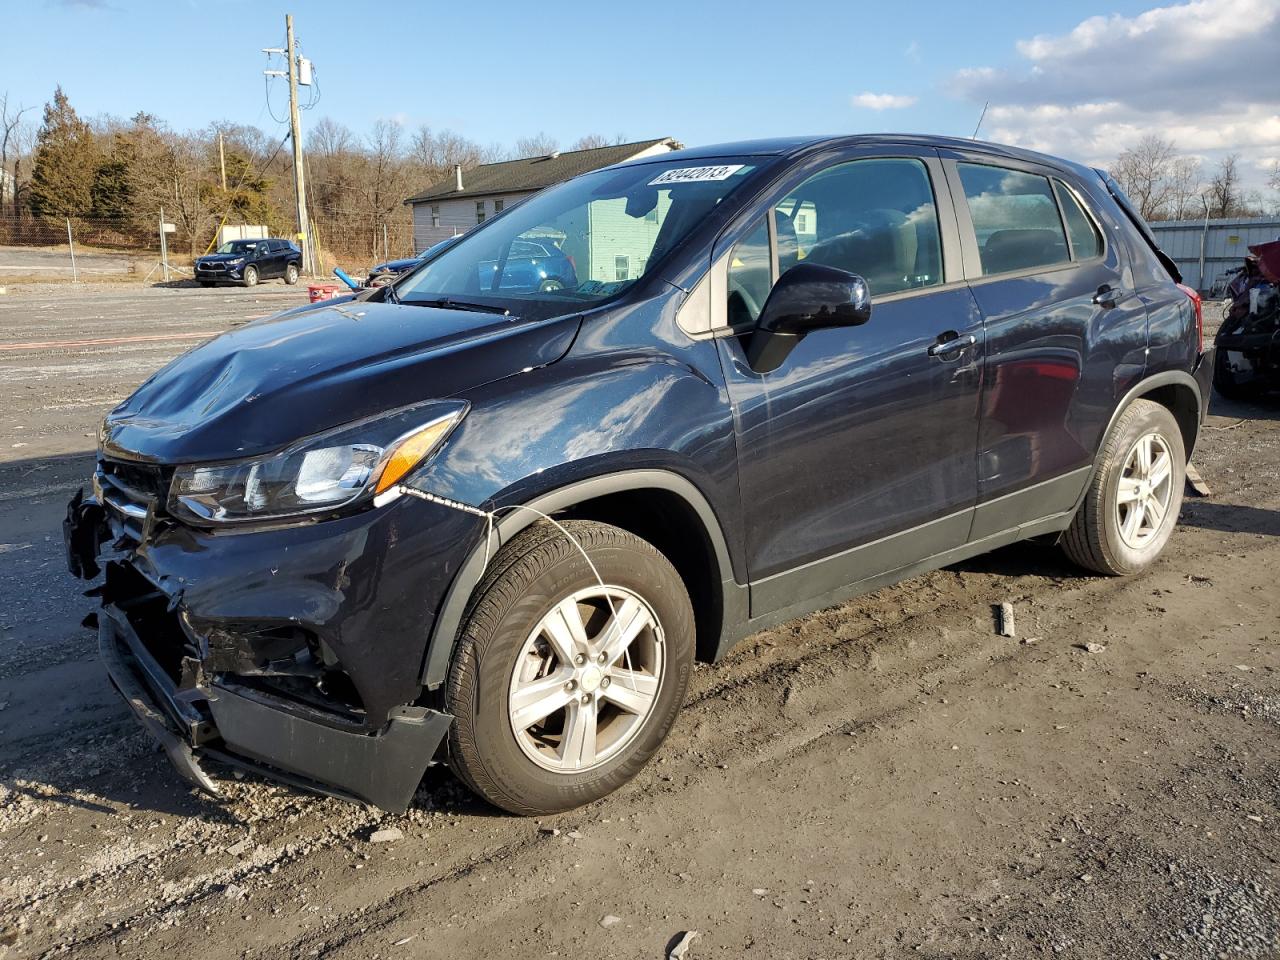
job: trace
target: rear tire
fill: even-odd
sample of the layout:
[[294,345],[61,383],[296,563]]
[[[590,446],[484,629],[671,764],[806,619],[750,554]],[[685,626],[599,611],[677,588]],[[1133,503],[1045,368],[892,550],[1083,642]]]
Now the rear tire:
[[288,264],[284,277],[284,282],[288,285],[295,285],[299,279],[299,270],[297,265],[293,264]]
[[[488,802],[518,815],[539,815],[567,810],[606,796],[636,775],[665,739],[684,701],[694,656],[694,619],[686,587],[668,560],[653,545],[622,529],[594,522],[567,521],[563,525],[591,559],[607,587],[612,610],[583,554],[553,525],[542,521],[524,530],[496,555],[470,604],[446,684],[446,707],[455,718],[449,737],[450,764],[459,777]],[[625,627],[611,634],[614,610]]]
[[1139,398],[1121,414],[1105,440],[1090,487],[1061,543],[1068,557],[1080,566],[1107,575],[1133,575],[1149,567],[1165,546],[1177,522],[1185,481],[1186,458],[1180,427],[1167,407]]

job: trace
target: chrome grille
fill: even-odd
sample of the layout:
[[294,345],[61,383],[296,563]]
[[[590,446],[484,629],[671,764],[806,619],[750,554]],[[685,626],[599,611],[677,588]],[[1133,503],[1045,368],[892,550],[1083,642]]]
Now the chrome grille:
[[97,478],[104,505],[117,514],[128,532],[140,539],[143,524],[149,512],[161,516],[164,512],[172,470],[156,465],[103,458],[98,461]]

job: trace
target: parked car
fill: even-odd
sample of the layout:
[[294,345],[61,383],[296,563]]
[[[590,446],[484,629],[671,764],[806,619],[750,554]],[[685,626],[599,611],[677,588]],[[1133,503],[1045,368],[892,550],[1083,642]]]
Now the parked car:
[[[500,289],[513,292],[550,291],[576,286],[577,282],[575,267],[571,258],[562,253],[554,238],[544,236],[517,240],[506,253]],[[371,268],[366,286],[380,286],[395,280],[427,259],[447,249],[460,239],[462,234],[440,242],[413,259],[388,262]],[[499,267],[497,259],[479,263],[477,270],[480,289],[492,289],[492,280]]]
[[[1213,351],[1203,346],[1200,304],[1106,173],[1024,150],[943,137],[857,136],[748,142],[676,152],[586,174],[548,190],[476,230],[396,284],[255,321],[201,345],[158,372],[104,419],[92,494],[71,502],[65,531],[70,569],[87,578],[105,569],[97,618],[102,658],[117,688],[184,775],[214,791],[206,766],[229,759],[297,784],[403,811],[429,764],[444,760],[482,797],[516,814],[552,813],[603,797],[639,772],[668,734],[685,696],[694,660],[719,660],[745,635],[858,594],[1023,539],[1055,542],[1089,572],[1137,575],[1157,560],[1177,521],[1185,468],[1206,411]],[[577,267],[560,285],[494,283],[494,269],[550,235]]]
[[393,281],[428,258],[441,252],[451,246],[461,238],[460,234],[440,241],[413,257],[389,261],[371,267],[367,273],[364,286],[377,287]]
[[301,250],[289,240],[273,239],[230,240],[220,245],[214,253],[197,258],[194,267],[195,279],[203,286],[212,286],[221,282],[232,282],[251,288],[264,279],[281,278],[291,286],[298,282],[301,269]]

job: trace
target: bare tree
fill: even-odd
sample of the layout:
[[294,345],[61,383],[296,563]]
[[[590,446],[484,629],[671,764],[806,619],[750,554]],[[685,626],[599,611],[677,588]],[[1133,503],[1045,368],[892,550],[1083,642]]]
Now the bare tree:
[[403,146],[403,127],[393,122],[379,118],[365,139],[362,161],[358,168],[362,175],[359,180],[359,189],[370,212],[377,218],[383,218],[387,213],[401,205],[406,195],[406,167]]
[[325,116],[313,126],[307,138],[307,150],[310,157],[320,156],[331,158],[348,153],[356,147],[355,137],[348,127]]
[[533,136],[521,138],[516,141],[515,152],[517,157],[522,158],[545,156],[558,151],[558,141],[542,132]]
[[1175,158],[1175,146],[1172,142],[1153,135],[1142,137],[1136,146],[1121,153],[1111,168],[1111,174],[1134,203],[1145,220],[1158,219],[1163,215],[1171,197],[1170,171]]
[[[23,114],[32,108],[10,105],[8,92],[0,96],[0,216],[4,216],[4,203],[7,192],[12,203],[13,216],[17,216],[18,212],[20,160],[22,154],[21,143],[23,139]],[[9,187],[5,187],[6,178],[11,178]],[[10,165],[12,161],[12,173]]]
[[602,135],[598,134],[588,134],[580,138],[571,145],[570,150],[582,150],[597,149],[611,145],[611,141]]
[[321,214],[326,230],[333,228],[347,213],[353,205],[352,199],[356,191],[357,172],[355,168],[361,147],[352,131],[345,125],[323,117],[312,129],[308,138],[308,187],[313,204],[313,214]]
[[1209,183],[1207,194],[1211,216],[1219,218],[1229,217],[1237,214],[1241,203],[1238,167],[1239,154],[1229,154],[1221,159],[1216,173]]
[[419,175],[429,178],[434,177],[441,178],[449,173],[455,165],[461,165],[465,170],[491,160],[486,155],[486,150],[474,142],[450,130],[444,130],[436,133],[426,126],[422,126],[415,132],[410,145],[410,155]]
[[1180,220],[1196,217],[1202,212],[1201,196],[1203,189],[1202,161],[1195,157],[1178,157],[1170,163],[1168,175],[1169,186],[1168,213],[1171,219]]

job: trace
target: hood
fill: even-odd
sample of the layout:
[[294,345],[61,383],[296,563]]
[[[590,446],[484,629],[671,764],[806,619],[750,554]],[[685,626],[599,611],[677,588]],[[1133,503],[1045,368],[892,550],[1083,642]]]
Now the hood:
[[235,459],[276,450],[305,436],[420,401],[464,396],[467,390],[557,360],[568,351],[581,321],[577,315],[548,320],[530,320],[466,311],[351,300],[302,308],[248,324],[196,347],[153,375],[107,417],[103,440],[107,448],[156,462],[177,463]]
[[403,259],[390,261],[376,265],[370,268],[370,274],[388,271],[401,272],[415,265],[420,262],[419,258],[407,258]]
[[252,254],[240,253],[231,253],[229,254],[210,254],[201,256],[196,258],[196,262],[216,262],[227,261],[235,259],[248,258]]

